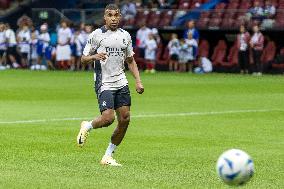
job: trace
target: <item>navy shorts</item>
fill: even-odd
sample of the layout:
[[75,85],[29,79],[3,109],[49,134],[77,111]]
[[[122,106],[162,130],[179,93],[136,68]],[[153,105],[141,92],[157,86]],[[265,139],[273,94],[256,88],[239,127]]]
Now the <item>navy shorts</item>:
[[113,109],[115,110],[120,107],[125,106],[131,106],[131,97],[128,85],[118,90],[113,91],[111,90],[107,90],[102,92],[98,95],[98,99],[99,107],[101,113],[106,110],[109,109]]

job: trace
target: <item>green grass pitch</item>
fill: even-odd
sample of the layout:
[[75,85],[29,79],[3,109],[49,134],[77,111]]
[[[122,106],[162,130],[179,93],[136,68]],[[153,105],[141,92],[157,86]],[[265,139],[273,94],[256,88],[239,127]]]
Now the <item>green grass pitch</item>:
[[99,114],[96,97],[93,91],[93,80],[92,73],[82,72],[43,72],[17,71],[0,71],[0,188],[138,188],[228,188],[216,177],[215,166],[218,156],[224,151],[231,148],[239,148],[249,153],[254,160],[256,173],[251,181],[241,188],[284,188],[284,76],[266,76],[260,77],[218,74],[202,75],[163,73],[148,75],[142,74],[142,78],[145,88],[145,94],[139,95],[135,93],[133,79],[127,73],[132,93],[132,120],[126,137],[114,156],[124,167],[102,167],[99,162],[104,153],[115,125],[107,128],[92,131],[86,146],[81,149],[76,146],[76,138],[81,120],[87,118],[91,118]]

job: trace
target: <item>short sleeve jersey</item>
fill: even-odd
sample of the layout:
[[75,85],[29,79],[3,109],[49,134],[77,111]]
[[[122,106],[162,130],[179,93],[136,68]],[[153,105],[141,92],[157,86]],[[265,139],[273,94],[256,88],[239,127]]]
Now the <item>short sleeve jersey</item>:
[[87,56],[92,55],[98,53],[106,53],[107,57],[105,61],[95,61],[94,64],[96,76],[95,77],[96,82],[95,83],[96,92],[99,93],[106,90],[117,90],[129,84],[128,83],[124,70],[124,62],[127,57],[132,57],[134,53],[133,50],[131,37],[129,33],[123,29],[119,28],[115,31],[107,30],[105,26],[102,27],[94,31],[89,35],[88,40],[83,52],[83,55]]

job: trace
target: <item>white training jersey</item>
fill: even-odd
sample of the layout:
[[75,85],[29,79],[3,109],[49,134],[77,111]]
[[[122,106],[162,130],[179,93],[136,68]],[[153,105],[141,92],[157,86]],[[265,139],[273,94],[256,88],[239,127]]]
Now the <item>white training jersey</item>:
[[179,55],[180,48],[180,44],[178,39],[171,39],[173,40],[169,41],[168,46],[170,56],[171,55],[175,55],[173,54]]
[[5,34],[8,44],[9,47],[12,47],[16,45],[17,44],[16,39],[15,32],[11,29],[7,29],[5,32]]
[[210,60],[205,57],[201,57],[201,63],[202,69],[205,71],[203,72],[209,73],[207,72],[212,72],[212,64]]
[[25,53],[30,53],[30,49],[31,35],[30,31],[28,30],[24,31],[26,30],[23,30],[19,31],[19,32],[17,36],[19,38],[18,47],[20,48],[20,52]]
[[40,41],[43,43],[43,49],[44,49],[49,46],[50,38],[50,36],[48,32],[43,33],[39,34],[38,39]]
[[6,41],[5,32],[3,31],[4,32],[0,32],[0,50],[6,50]]
[[72,35],[71,29],[68,27],[66,28],[61,28],[59,29],[57,34],[58,36],[58,43],[65,44],[67,44],[68,40],[71,39]]
[[98,53],[106,53],[108,58],[104,61],[95,61],[94,64],[96,74],[95,79],[96,80],[95,87],[98,94],[105,90],[117,90],[129,84],[128,83],[124,70],[124,62],[127,57],[132,57],[134,53],[133,50],[131,37],[129,33],[123,29],[119,28],[115,31],[107,30],[105,26],[97,29],[90,34],[88,40],[83,52],[84,57]]
[[156,58],[157,43],[156,43],[155,39],[147,39],[145,42],[146,47],[145,50],[145,59],[150,60],[155,60]]
[[150,33],[151,35],[152,31],[152,30],[146,27],[145,28],[141,28],[137,31],[136,38],[138,42],[138,44],[137,44],[139,48],[145,48],[146,44],[145,43],[149,36]]

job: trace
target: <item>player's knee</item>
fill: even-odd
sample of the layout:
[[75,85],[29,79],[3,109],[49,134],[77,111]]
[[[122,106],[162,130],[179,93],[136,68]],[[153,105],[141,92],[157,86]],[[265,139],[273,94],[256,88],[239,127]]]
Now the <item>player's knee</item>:
[[115,118],[115,116],[113,115],[108,115],[103,117],[104,121],[106,127],[110,125],[114,122]]
[[110,125],[114,122],[115,118],[114,113],[111,111],[105,111],[107,112],[103,112],[102,117],[104,125],[103,123],[104,126],[102,127],[106,127]]
[[130,121],[130,113],[128,112],[120,116],[120,120],[119,118],[120,125],[123,125],[128,126],[128,125]]

